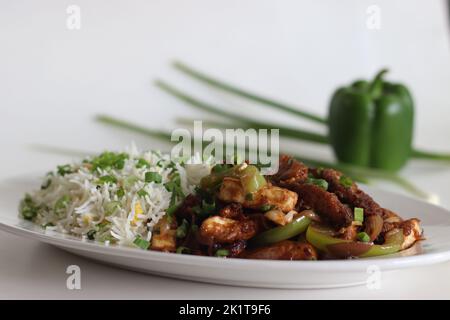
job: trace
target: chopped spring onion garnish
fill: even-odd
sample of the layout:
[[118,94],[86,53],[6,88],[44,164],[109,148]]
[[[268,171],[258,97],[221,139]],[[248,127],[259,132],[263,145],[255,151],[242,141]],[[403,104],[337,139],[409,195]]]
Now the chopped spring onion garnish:
[[355,207],[354,210],[354,221],[356,221],[363,222],[364,220],[364,210],[363,208]]
[[177,228],[176,233],[176,237],[180,239],[185,238],[187,234],[189,228],[189,224],[187,220],[185,219],[183,219],[182,224]]
[[125,194],[125,192],[123,188],[122,187],[118,189],[116,193],[117,196],[120,200]]
[[220,257],[225,257],[229,255],[229,253],[230,255],[229,250],[225,249],[220,249],[216,251],[215,256]]
[[62,176],[66,176],[64,175],[72,173],[72,169],[70,165],[66,164],[67,165],[57,166],[57,171],[58,175]]
[[181,254],[188,254],[192,251],[188,248],[183,246],[181,246],[176,249],[176,253]]
[[150,242],[144,239],[143,239],[139,236],[137,236],[133,242],[134,244],[142,249],[147,250],[149,248],[150,244]]
[[162,181],[162,177],[159,173],[155,172],[146,172],[145,175],[145,182],[150,183],[150,182],[161,183]]
[[54,208],[54,212],[59,216],[63,215],[66,208],[70,201],[71,200],[69,195],[64,195],[56,201]]
[[41,190],[44,190],[48,189],[51,184],[52,180],[51,179],[47,179],[41,186]]
[[262,212],[266,212],[274,208],[274,206],[269,204],[264,204],[266,205],[262,205],[260,208],[260,209]]
[[346,188],[350,188],[353,184],[353,180],[349,177],[344,175],[342,175],[339,180],[340,184]]
[[326,191],[327,189],[328,191],[328,182],[325,180],[324,179],[308,178],[306,182],[308,184],[314,185],[317,186]]
[[369,242],[370,240],[370,236],[365,232],[361,232],[357,234],[357,238],[361,241],[364,242]]
[[95,235],[97,231],[93,229],[92,229],[88,231],[86,235],[89,240],[93,240],[95,239]]
[[124,168],[125,160],[130,157],[125,153],[105,152],[94,158],[89,162],[92,166],[91,171],[95,171],[99,169],[105,170],[112,169],[122,170]]
[[245,197],[245,200],[250,201],[254,200],[253,199],[253,194],[251,193],[247,193]]
[[33,201],[30,195],[26,194],[25,199],[21,201],[20,208],[20,212],[24,219],[31,220],[37,215],[39,208]]
[[138,191],[137,194],[138,196],[143,197],[148,196],[148,192],[143,189],[142,189]]
[[136,164],[136,168],[140,169],[141,168],[145,168],[143,167],[149,168],[150,166],[149,162],[142,158],[138,159],[138,160]]
[[117,179],[114,176],[110,175],[107,175],[100,177],[98,183],[101,184],[109,183],[112,184],[117,183]]

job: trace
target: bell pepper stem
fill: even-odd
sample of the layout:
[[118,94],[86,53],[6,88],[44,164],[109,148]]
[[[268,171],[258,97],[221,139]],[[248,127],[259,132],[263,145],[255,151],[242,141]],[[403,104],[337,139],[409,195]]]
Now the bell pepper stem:
[[370,93],[372,97],[376,98],[380,96],[381,95],[383,78],[384,76],[388,71],[388,69],[382,69],[376,74],[370,85],[369,90]]

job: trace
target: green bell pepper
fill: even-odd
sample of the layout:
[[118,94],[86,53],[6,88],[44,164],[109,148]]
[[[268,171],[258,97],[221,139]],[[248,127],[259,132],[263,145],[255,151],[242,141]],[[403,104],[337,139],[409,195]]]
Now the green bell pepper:
[[256,236],[250,240],[250,246],[261,246],[268,245],[289,239],[304,232],[305,232],[311,221],[308,217],[304,216],[299,216],[289,223],[283,226],[279,226],[261,233]]
[[414,105],[410,92],[404,85],[391,83],[384,81],[383,77],[387,70],[382,70],[376,76],[372,82],[361,80],[355,82],[350,86],[337,89],[331,100],[329,111],[329,138],[338,160],[346,163],[394,171],[399,169],[406,163],[412,152],[412,144],[414,113]]
[[388,236],[383,244],[376,244],[364,242],[357,242],[350,240],[346,240],[334,237],[330,234],[329,230],[315,226],[310,225],[306,232],[306,237],[307,241],[320,251],[328,253],[339,258],[359,257],[361,258],[392,254],[400,251],[404,238],[402,230],[393,233]]

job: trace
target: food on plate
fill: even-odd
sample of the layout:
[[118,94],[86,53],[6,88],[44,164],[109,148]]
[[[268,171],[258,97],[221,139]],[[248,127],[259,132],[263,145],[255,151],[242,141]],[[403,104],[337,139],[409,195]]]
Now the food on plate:
[[280,157],[278,173],[264,177],[258,166],[246,163],[226,164],[215,163],[212,159],[203,162],[198,159],[172,159],[167,155],[152,151],[142,152],[133,149],[128,152],[105,152],[97,156],[88,158],[79,163],[63,165],[46,175],[40,188],[25,196],[20,205],[20,216],[46,229],[73,235],[100,243],[123,245],[149,250],[195,255],[237,258],[281,260],[314,260],[344,258],[360,258],[391,254],[408,248],[423,238],[419,219],[403,220],[398,214],[381,206],[348,177],[333,169],[310,168],[286,154]]

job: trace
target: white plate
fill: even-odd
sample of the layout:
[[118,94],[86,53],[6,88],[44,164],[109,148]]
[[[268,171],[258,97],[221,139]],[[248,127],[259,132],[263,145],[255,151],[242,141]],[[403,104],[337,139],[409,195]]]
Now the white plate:
[[108,246],[90,241],[83,241],[75,237],[44,231],[30,222],[22,220],[17,217],[18,202],[26,191],[36,187],[36,179],[28,178],[16,178],[0,182],[0,229],[7,232],[47,243],[88,258],[128,269],[176,278],[221,284],[258,287],[285,288],[325,288],[358,285],[366,283],[374,271],[389,272],[398,272],[403,269],[433,264],[450,260],[450,212],[427,203],[379,190],[367,189],[381,205],[400,213],[402,217],[417,217],[422,220],[426,241],[402,253],[378,258],[323,261],[283,261],[228,259],[203,257],[146,251],[138,249],[114,246]]

